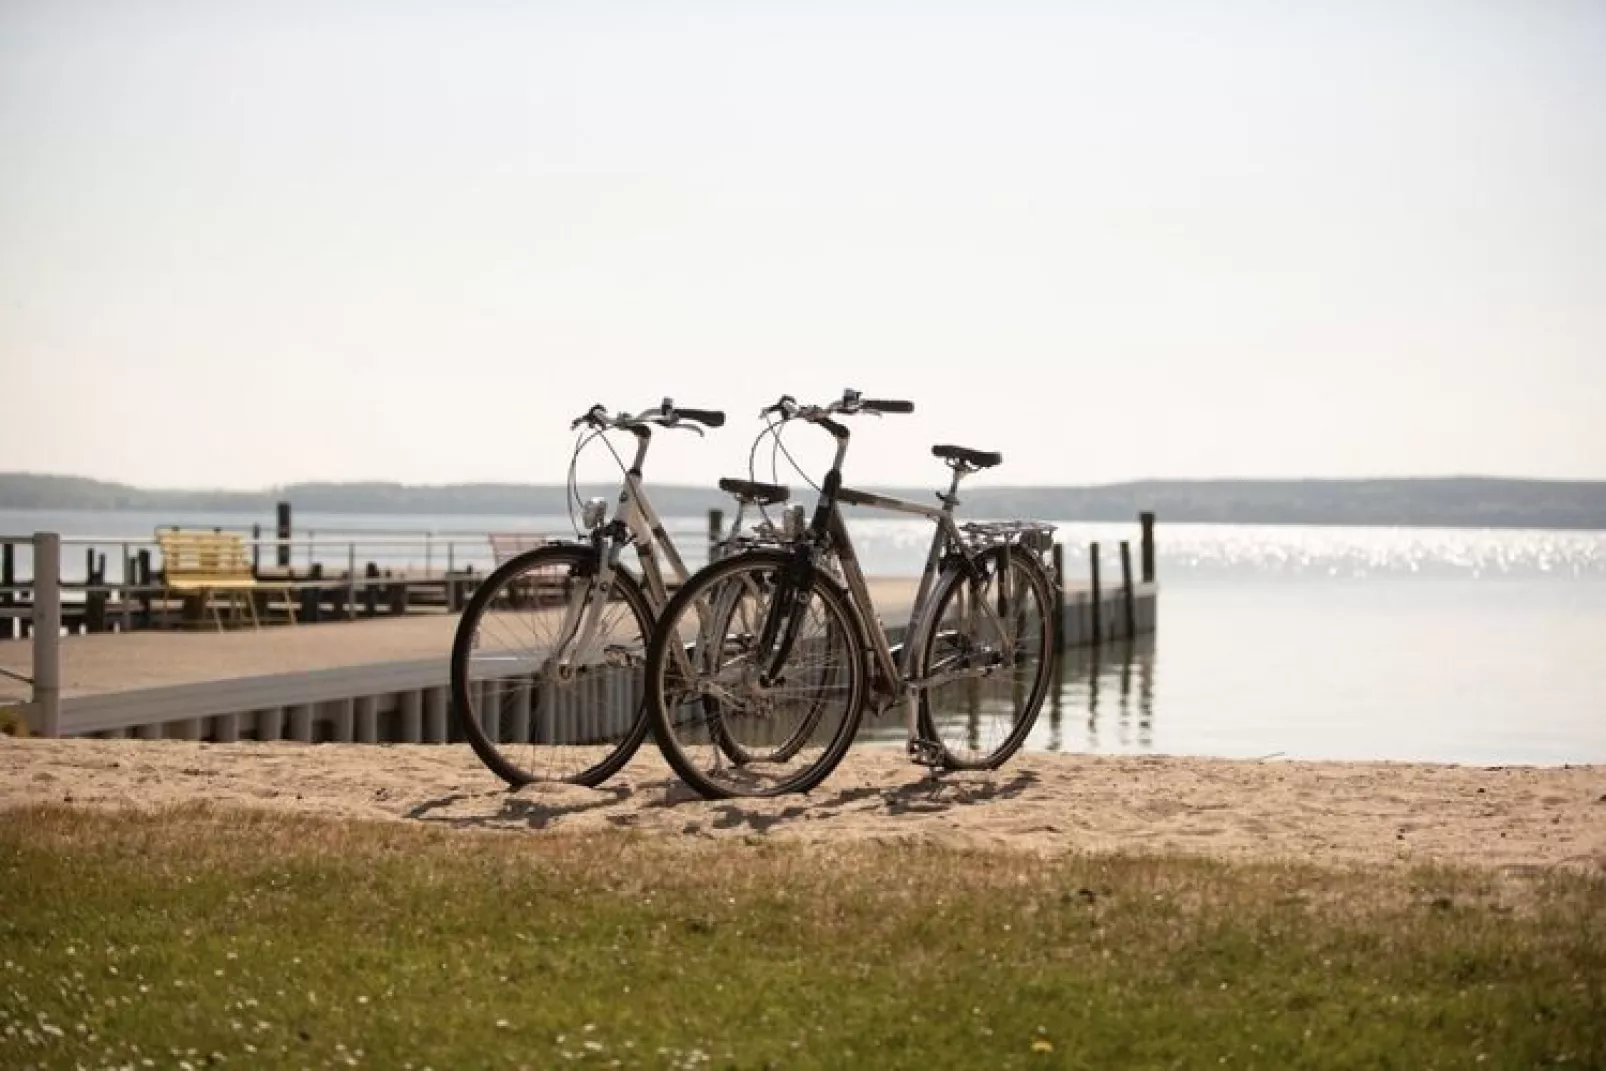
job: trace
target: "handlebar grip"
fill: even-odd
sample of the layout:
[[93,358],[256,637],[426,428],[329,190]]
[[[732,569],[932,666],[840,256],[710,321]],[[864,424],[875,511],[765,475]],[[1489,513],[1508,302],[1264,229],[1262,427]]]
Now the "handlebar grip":
[[898,413],[907,414],[914,412],[914,405],[912,401],[894,400],[880,400],[866,399],[859,403],[861,409],[875,411],[883,413]]
[[724,411],[707,410],[676,407],[674,413],[678,418],[696,421],[708,427],[715,428],[721,427],[725,422],[726,417]]

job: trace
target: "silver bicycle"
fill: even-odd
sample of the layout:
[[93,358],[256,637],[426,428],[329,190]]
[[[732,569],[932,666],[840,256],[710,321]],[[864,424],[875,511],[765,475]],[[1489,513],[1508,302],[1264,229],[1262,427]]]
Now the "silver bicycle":
[[[638,414],[609,414],[600,404],[570,423],[579,433],[569,468],[570,507],[578,506],[577,540],[547,544],[515,556],[492,572],[471,597],[457,626],[450,662],[455,725],[487,767],[514,787],[538,780],[559,780],[594,786],[616,773],[633,755],[649,731],[642,701],[642,670],[654,620],[669,598],[665,567],[676,583],[686,581],[688,571],[642,484],[642,470],[655,428],[701,431],[723,425],[722,412],[677,407],[667,398],[661,405]],[[598,440],[606,445],[624,472],[612,520],[602,497],[579,503],[575,472],[581,451]],[[627,468],[607,436],[616,431],[628,432],[635,439],[635,456]],[[639,564],[639,578],[621,563],[625,548],[634,548]]]
[[[1001,463],[1002,455],[943,444],[932,450],[954,473],[936,508],[844,487],[840,475],[851,435],[840,416],[913,412],[910,402],[869,400],[852,391],[827,406],[801,406],[788,396],[766,409],[769,435],[799,419],[831,433],[837,447],[811,520],[805,522],[801,505],[788,507],[774,545],[752,545],[711,563],[693,575],[669,602],[653,631],[646,661],[647,709],[658,745],[677,774],[704,797],[769,796],[809,790],[821,782],[845,755],[867,706],[883,712],[904,704],[910,757],[917,763],[943,769],[992,769],[1019,750],[1035,723],[1051,675],[1053,576],[1045,558],[1052,545],[1053,526],[1031,521],[959,525],[953,517],[963,476]],[[882,626],[839,507],[843,504],[924,516],[936,525],[902,643],[892,643]]]

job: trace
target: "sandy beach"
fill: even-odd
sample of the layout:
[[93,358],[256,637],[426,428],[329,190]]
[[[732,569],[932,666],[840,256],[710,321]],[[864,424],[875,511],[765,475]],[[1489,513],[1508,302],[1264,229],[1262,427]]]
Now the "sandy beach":
[[895,752],[860,746],[815,793],[775,800],[701,801],[681,786],[649,744],[619,776],[599,789],[540,784],[512,792],[484,769],[466,747],[0,739],[0,809],[55,803],[109,811],[191,804],[283,810],[349,819],[414,822],[533,835],[549,831],[624,829],[696,843],[705,838],[762,836],[812,842],[905,841],[1054,854],[1069,852],[1184,853],[1230,859],[1290,859],[1329,864],[1439,864],[1529,870],[1558,867],[1606,874],[1606,767],[1490,767],[1026,754],[993,774],[949,774],[933,781]]

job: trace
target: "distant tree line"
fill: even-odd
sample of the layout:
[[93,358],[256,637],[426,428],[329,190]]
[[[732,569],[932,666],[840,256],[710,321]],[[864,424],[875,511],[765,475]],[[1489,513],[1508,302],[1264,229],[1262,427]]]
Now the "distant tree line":
[[[1129,521],[1141,510],[1153,510],[1166,522],[1606,529],[1606,482],[1459,477],[1351,480],[1244,480],[1144,481],[1088,487],[970,487],[963,495],[967,515],[1095,521]],[[254,492],[146,489],[77,477],[0,473],[0,509],[130,510],[264,514],[278,501],[289,501],[299,510],[336,513],[477,514],[553,514],[566,510],[566,489],[561,486],[487,483],[420,486],[378,482],[293,484]],[[713,488],[652,485],[652,498],[662,514],[684,515],[732,505],[730,499]],[[932,486],[879,488],[883,492],[920,501],[934,501]],[[614,487],[581,487],[581,496],[614,494]],[[813,492],[800,486],[805,501],[812,501]]]

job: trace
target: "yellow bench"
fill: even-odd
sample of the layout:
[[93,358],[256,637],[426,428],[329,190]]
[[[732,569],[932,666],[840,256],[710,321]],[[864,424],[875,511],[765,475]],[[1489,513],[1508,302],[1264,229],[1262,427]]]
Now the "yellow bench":
[[215,595],[223,596],[232,615],[242,602],[253,627],[261,627],[257,616],[255,593],[260,590],[279,593],[289,622],[294,623],[296,610],[291,584],[258,580],[254,574],[251,558],[243,539],[233,533],[174,530],[157,531],[157,543],[163,555],[163,590],[200,597],[203,613],[209,612],[220,631],[224,624]]

